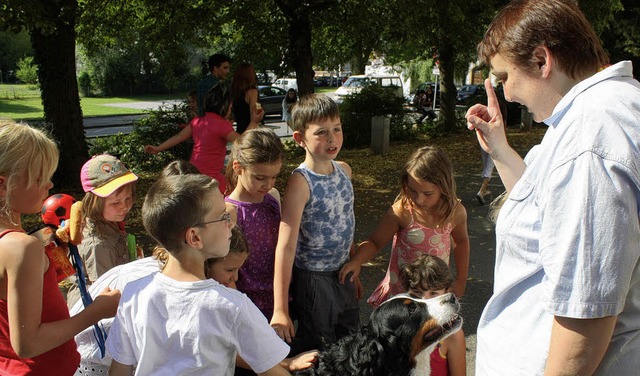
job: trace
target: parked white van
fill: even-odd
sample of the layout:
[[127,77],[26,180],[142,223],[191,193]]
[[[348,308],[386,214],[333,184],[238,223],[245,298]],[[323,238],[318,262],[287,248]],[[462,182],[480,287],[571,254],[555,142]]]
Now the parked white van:
[[376,84],[384,88],[393,89],[395,94],[400,97],[404,97],[403,90],[403,86],[401,78],[399,76],[377,75],[352,75],[347,79],[343,85],[336,90],[335,97],[336,102],[341,103],[347,95],[348,95],[360,92],[364,87],[372,84]]
[[297,93],[298,89],[297,80],[296,78],[279,78],[273,83],[273,87],[274,86],[284,89],[282,90],[287,90],[291,88],[295,89]]

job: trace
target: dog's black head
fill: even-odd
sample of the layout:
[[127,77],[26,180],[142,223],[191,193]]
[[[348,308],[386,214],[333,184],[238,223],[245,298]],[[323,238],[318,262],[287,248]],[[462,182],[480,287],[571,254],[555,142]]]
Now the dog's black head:
[[362,375],[369,376],[382,375],[387,376],[410,375],[413,369],[420,373],[424,369],[429,372],[429,355],[438,342],[460,329],[463,320],[458,315],[459,303],[453,294],[446,294],[429,300],[417,299],[403,294],[391,298],[373,311],[368,324],[362,326],[358,331],[334,344],[319,354],[317,367],[297,374],[310,375]]

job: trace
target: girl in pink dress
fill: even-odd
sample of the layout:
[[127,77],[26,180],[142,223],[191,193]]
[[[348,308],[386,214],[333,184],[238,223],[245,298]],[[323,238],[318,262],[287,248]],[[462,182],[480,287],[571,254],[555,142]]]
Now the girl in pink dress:
[[464,294],[468,272],[469,256],[469,242],[467,230],[467,215],[466,210],[457,197],[451,164],[445,154],[438,148],[431,146],[425,146],[414,152],[405,165],[401,177],[401,190],[397,200],[384,215],[378,227],[365,241],[360,244],[349,262],[344,265],[340,272],[341,282],[351,273],[352,281],[359,276],[362,265],[372,259],[393,238],[392,250],[387,273],[368,300],[373,306],[377,306],[393,295],[404,292],[399,276],[399,272],[403,265],[410,263],[423,254],[429,254],[440,258],[449,264],[450,252],[452,248],[456,267],[456,278],[451,289],[459,297]]
[[280,220],[280,196],[274,185],[281,169],[284,157],[284,149],[278,136],[270,129],[256,129],[245,132],[233,145],[230,163],[227,168],[227,176],[233,190],[226,199],[227,209],[236,225],[241,229],[247,240],[250,252],[248,257],[238,274],[237,289],[247,295],[270,321],[273,311],[273,283],[275,256]]

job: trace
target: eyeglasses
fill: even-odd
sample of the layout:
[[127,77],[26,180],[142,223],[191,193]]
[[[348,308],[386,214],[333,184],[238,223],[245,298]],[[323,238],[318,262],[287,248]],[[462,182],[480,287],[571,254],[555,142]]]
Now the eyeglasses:
[[195,224],[194,227],[203,227],[209,224],[215,223],[218,222],[224,221],[228,222],[225,224],[230,225],[231,221],[231,218],[230,213],[225,212],[220,219],[204,222]]

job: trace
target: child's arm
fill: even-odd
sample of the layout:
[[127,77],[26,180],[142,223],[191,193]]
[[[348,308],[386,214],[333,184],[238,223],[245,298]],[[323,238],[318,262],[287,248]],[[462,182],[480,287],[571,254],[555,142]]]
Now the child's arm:
[[449,376],[466,376],[466,346],[464,334],[462,328],[459,331],[453,334],[446,339],[445,340],[447,348],[447,352],[446,356],[449,369]]
[[156,154],[171,148],[188,139],[191,138],[192,133],[192,129],[190,123],[178,133],[165,141],[161,144],[157,146],[151,145],[147,145],[144,147],[144,151],[151,154]]
[[262,373],[257,373],[257,375],[264,376],[289,376],[290,374],[289,372],[285,370],[282,366],[278,364],[270,369]]
[[85,310],[71,318],[47,323],[41,323],[42,310],[49,308],[42,306],[43,286],[43,276],[47,263],[42,243],[34,237],[23,234],[12,234],[3,238],[7,242],[8,247],[3,249],[2,264],[6,266],[5,273],[7,284],[7,295],[10,338],[11,344],[14,350],[20,357],[31,358],[48,351],[62,344],[87,327],[95,323],[102,318],[111,317],[115,314],[120,296],[120,292],[107,290],[100,296]]
[[452,287],[453,291],[458,297],[462,297],[465,291],[468,274],[469,265],[470,245],[467,229],[467,213],[465,207],[459,202],[454,210],[454,219],[453,217],[454,227],[452,233],[451,233],[454,244],[454,258],[456,266],[456,278]]
[[257,128],[259,124],[262,120],[264,116],[264,111],[258,103],[258,89],[249,89],[245,94],[245,100],[249,105],[250,115],[251,113],[250,122],[248,125],[247,130]]
[[271,326],[275,329],[277,334],[287,342],[291,342],[291,339],[294,335],[294,328],[288,310],[288,293],[291,280],[292,271],[301,220],[304,208],[310,197],[310,192],[305,178],[300,173],[293,173],[289,179],[285,192],[278,241],[275,256],[274,279],[274,311],[271,321]]
[[109,376],[131,376],[133,372],[133,366],[131,365],[126,365],[116,362],[118,361],[112,360],[112,362],[109,371]]
[[400,229],[401,217],[401,202],[399,201],[392,205],[384,215],[375,231],[370,235],[368,239],[359,244],[355,253],[349,262],[344,265],[340,271],[339,277],[342,284],[349,273],[353,273],[350,281],[354,281],[359,275],[361,270],[361,265],[372,259],[393,237]]
[[298,354],[294,357],[286,358],[279,364],[283,367],[290,372],[294,372],[300,370],[306,369],[311,367],[317,362],[318,350],[311,350],[306,352]]

